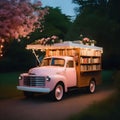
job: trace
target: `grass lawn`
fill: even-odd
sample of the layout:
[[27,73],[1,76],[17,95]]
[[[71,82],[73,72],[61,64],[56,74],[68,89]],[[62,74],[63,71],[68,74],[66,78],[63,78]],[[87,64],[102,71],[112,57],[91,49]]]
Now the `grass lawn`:
[[20,72],[13,72],[11,73],[0,73],[0,99],[12,98],[11,97],[22,95],[21,94],[21,92],[16,89],[16,87],[18,83],[18,79]]

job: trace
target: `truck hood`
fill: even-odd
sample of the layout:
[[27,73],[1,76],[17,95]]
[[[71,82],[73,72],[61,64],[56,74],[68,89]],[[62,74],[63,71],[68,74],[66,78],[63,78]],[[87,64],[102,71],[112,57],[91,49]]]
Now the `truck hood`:
[[46,67],[46,66],[42,67],[36,67],[29,70],[29,74],[32,75],[45,76],[54,75],[55,74],[64,73],[65,72],[65,68],[63,67],[49,66]]

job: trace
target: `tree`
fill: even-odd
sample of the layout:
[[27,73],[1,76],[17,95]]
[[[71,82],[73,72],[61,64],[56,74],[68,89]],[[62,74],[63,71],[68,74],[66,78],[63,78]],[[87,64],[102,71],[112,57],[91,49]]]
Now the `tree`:
[[79,35],[82,34],[85,36],[89,37],[96,40],[97,41],[97,45],[102,46],[104,50],[103,58],[104,64],[103,66],[109,68],[107,67],[115,68],[119,67],[120,69],[120,62],[119,64],[120,58],[119,47],[120,43],[119,40],[120,22],[120,16],[118,11],[120,10],[119,5],[120,1],[118,0],[78,0],[72,0],[79,5],[79,14],[74,22],[73,26],[71,31],[69,31],[69,37],[73,39],[74,40],[75,38],[79,39]]
[[110,17],[110,19],[114,19],[118,22],[120,23],[120,13],[117,11],[120,11],[120,0],[109,0],[108,5],[108,12],[110,13],[108,13]]
[[49,8],[49,13],[51,14],[46,15],[45,18],[46,21],[45,24],[44,23],[46,33],[51,36],[54,35],[60,36],[58,37],[64,39],[66,34],[67,34],[68,31],[71,25],[71,22],[69,17],[64,14],[61,13],[61,8],[60,10],[57,6],[57,8],[51,8],[53,7]]
[[29,0],[0,0],[0,41],[4,40],[9,42],[11,40],[20,38],[25,37],[31,33],[32,32],[33,32],[38,28],[42,28],[42,21],[44,17],[44,16],[47,12],[47,9],[42,9],[41,6],[42,5],[41,2],[37,2],[36,4],[31,4]]
[[34,40],[33,41],[37,39],[45,37],[45,38],[48,37],[55,35],[59,37],[61,39],[65,39],[65,37],[72,24],[72,22],[70,20],[69,16],[67,16],[64,14],[62,14],[61,9],[60,10],[57,6],[56,8],[49,7],[49,15],[48,13],[45,17],[45,22],[43,23],[44,27],[42,34],[41,32],[40,34],[39,30],[37,30],[31,35],[30,39],[33,39],[30,41]]
[[[66,35],[68,30],[71,25],[71,22],[67,15],[62,14],[60,9],[58,8],[51,8],[50,6],[49,10],[49,14],[45,15],[43,24],[42,24],[44,27],[42,32],[40,32],[41,28],[36,29],[35,31],[30,34],[30,37],[27,41],[26,39],[28,38],[22,38],[19,42],[15,40],[8,43],[6,41],[5,43],[3,51],[4,51],[4,58],[3,56],[1,60],[0,58],[0,65],[1,71],[5,71],[22,70],[26,70],[31,67],[32,67],[36,65],[35,59],[33,54],[32,56],[32,51],[25,50],[26,44],[29,44],[35,41],[36,40],[40,39],[44,37],[44,38],[51,37],[51,36],[56,35],[60,38],[64,39],[65,35]],[[7,65],[7,69],[6,67]]]

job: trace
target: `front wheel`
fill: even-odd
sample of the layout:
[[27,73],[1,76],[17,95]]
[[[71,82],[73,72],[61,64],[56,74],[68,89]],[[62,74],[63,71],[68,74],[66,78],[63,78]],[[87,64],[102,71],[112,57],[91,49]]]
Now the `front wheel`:
[[53,96],[54,100],[59,101],[63,98],[64,94],[64,90],[63,85],[59,84],[57,84],[53,92]]
[[89,93],[94,93],[96,89],[96,84],[94,80],[91,80],[89,86],[88,91],[89,89]]

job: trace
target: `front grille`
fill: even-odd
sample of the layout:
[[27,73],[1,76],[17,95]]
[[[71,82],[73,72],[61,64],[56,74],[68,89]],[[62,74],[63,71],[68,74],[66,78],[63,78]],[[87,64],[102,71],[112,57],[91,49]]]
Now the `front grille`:
[[29,86],[45,86],[45,77],[39,76],[24,76],[24,85]]

